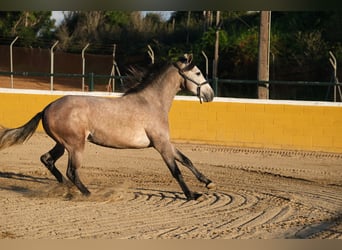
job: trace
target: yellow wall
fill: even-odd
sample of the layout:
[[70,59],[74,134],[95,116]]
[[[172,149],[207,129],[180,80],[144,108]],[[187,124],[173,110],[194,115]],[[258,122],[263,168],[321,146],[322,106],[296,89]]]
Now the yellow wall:
[[301,101],[297,104],[282,102],[274,103],[270,102],[260,103],[220,102],[209,103],[201,105],[195,102],[183,101],[175,101],[170,116],[171,130],[173,139],[179,139],[187,141],[200,141],[231,146],[275,148],[280,149],[307,150],[333,152],[342,152],[342,106],[314,105],[301,104]]
[[[61,96],[57,95],[47,95],[29,94],[7,93],[0,93],[0,125],[11,128],[20,126],[27,122],[31,118],[37,113],[43,110],[44,107],[51,102]],[[42,131],[43,128],[40,123],[38,130]]]
[[[230,146],[275,148],[280,149],[307,150],[342,153],[342,106],[338,104],[303,102],[289,102],[233,100],[219,98],[216,102],[200,104],[196,101],[182,100],[175,100],[170,113],[170,127],[172,140],[203,143],[218,144]],[[6,127],[17,127],[22,125],[48,104],[62,95],[5,93],[0,93],[0,124]],[[43,130],[40,125],[38,130]]]

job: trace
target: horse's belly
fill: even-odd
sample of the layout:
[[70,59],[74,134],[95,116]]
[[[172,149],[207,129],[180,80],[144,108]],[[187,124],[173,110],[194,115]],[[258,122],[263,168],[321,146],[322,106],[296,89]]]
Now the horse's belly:
[[122,130],[121,132],[111,133],[101,134],[103,133],[97,133],[89,134],[88,139],[89,141],[99,145],[108,147],[117,148],[145,148],[149,146],[150,145],[150,141],[145,132],[144,131],[128,132],[124,133]]

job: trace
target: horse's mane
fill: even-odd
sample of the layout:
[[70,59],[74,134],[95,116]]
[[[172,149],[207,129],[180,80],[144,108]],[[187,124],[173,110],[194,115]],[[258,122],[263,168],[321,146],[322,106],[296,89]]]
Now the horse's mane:
[[140,91],[146,87],[147,86],[153,83],[158,77],[160,75],[171,65],[173,65],[169,62],[164,62],[162,63],[161,63],[150,65],[146,67],[140,67],[136,66],[134,67],[132,66],[128,68],[128,73],[123,85],[124,92],[124,96],[125,95],[132,93],[136,93]]

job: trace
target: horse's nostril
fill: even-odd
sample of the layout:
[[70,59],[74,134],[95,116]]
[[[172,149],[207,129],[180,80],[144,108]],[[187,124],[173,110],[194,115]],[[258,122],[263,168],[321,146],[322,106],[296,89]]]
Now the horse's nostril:
[[204,102],[210,102],[214,99],[214,95],[213,91],[209,91],[201,94],[203,95],[201,96]]

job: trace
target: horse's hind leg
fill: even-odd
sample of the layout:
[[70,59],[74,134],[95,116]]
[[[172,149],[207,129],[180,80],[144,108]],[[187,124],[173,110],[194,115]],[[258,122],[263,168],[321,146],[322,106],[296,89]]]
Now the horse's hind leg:
[[82,160],[82,156],[83,150],[79,151],[69,151],[69,155],[67,171],[67,176],[76,187],[80,190],[82,194],[87,196],[91,194],[90,193],[89,191],[81,181],[79,177],[78,170],[77,170],[81,165]]
[[43,164],[48,168],[50,172],[54,175],[58,182],[63,183],[66,181],[62,174],[60,172],[55,166],[55,162],[64,154],[65,147],[61,144],[57,143],[53,149],[43,155],[42,155],[40,159]]
[[186,166],[196,177],[200,182],[205,183],[207,188],[209,189],[213,189],[215,188],[215,184],[201,173],[193,164],[189,158],[188,158],[182,153],[177,149],[175,149],[175,156],[176,160],[182,163],[182,165]]

